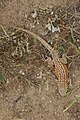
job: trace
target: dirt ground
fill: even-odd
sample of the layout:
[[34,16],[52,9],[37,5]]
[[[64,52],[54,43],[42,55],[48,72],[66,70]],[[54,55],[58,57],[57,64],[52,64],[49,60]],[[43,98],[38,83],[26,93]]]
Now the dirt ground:
[[[80,0],[71,0],[70,1],[66,0],[30,0],[31,1],[25,0],[0,0],[0,120],[80,120]],[[69,90],[66,96],[63,97],[59,94],[56,81],[56,77],[54,71],[54,67],[50,53],[43,47],[41,43],[34,38],[27,34],[22,31],[20,31],[15,28],[16,26],[28,29],[34,33],[40,36],[48,42],[52,47],[56,47],[58,49],[60,57],[67,52],[67,61],[69,84]]]

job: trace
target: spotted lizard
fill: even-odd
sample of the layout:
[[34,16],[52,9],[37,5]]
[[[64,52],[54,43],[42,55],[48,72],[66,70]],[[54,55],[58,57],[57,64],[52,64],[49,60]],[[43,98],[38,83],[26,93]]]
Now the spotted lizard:
[[26,33],[34,37],[40,42],[41,42],[44,47],[51,53],[54,65],[55,65],[55,72],[58,79],[57,82],[59,94],[62,96],[65,96],[68,90],[68,74],[66,65],[62,63],[59,57],[57,50],[54,50],[44,39],[32,32],[26,29],[22,28],[16,27],[17,29]]

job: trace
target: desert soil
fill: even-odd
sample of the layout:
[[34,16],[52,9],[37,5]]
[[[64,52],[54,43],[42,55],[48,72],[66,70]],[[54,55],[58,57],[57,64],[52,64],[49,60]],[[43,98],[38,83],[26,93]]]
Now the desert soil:
[[[25,0],[0,0],[0,120],[80,120],[80,1],[78,0],[69,0],[71,1],[65,0],[29,0],[31,1]],[[56,47],[58,49],[60,57],[67,52],[67,61],[69,84],[69,90],[66,96],[62,97],[58,91],[56,79],[53,62],[50,53],[43,47],[39,41],[27,34],[15,28],[16,26],[28,29],[33,32],[37,34],[47,41],[52,47]]]

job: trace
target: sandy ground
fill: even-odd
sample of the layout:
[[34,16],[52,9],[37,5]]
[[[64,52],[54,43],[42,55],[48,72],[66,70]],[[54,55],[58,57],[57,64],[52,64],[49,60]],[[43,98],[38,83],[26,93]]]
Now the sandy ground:
[[[75,56],[71,61],[67,61],[72,64],[69,66],[69,64],[68,63],[69,71],[69,75],[72,81],[71,80],[70,92],[67,96],[63,97],[59,95],[57,87],[55,80],[55,76],[52,71],[53,70],[53,66],[50,67],[48,64],[49,61],[46,61],[44,57],[40,54],[44,54],[45,51],[43,47],[39,43],[35,44],[31,41],[30,43],[30,47],[31,53],[22,55],[22,57],[18,56],[17,57],[13,56],[13,53],[16,45],[15,41],[25,38],[25,33],[18,33],[18,34],[11,38],[10,37],[6,43],[7,38],[3,40],[5,41],[0,42],[0,66],[2,66],[1,70],[2,70],[5,77],[4,85],[5,87],[1,86],[0,91],[0,120],[80,120],[80,67],[80,55],[76,55],[78,54],[74,51],[71,51],[70,55],[74,54],[72,53],[75,53],[76,58]],[[63,8],[67,10],[69,6],[73,6],[73,11],[76,6],[77,10],[77,13],[80,14],[80,2],[73,0],[68,1],[62,0],[56,0],[58,1],[52,0],[29,0],[31,1],[25,0],[1,0],[0,3],[0,25],[4,26],[4,30],[8,32],[8,34],[15,29],[12,27],[17,26],[27,27],[29,28],[34,32],[38,34],[42,33],[46,34],[43,32],[44,27],[47,23],[47,19],[53,16],[50,16],[50,10],[53,9],[56,11],[56,8],[59,9],[60,14],[59,12],[58,14],[62,16],[63,12],[60,12]],[[49,33],[49,35],[44,35],[41,37],[48,39],[46,40],[51,40],[54,36],[54,34]],[[38,17],[32,18],[31,13],[33,13],[33,11],[37,11],[38,15]],[[66,30],[61,33],[60,34],[65,37],[68,33],[69,34]],[[78,20],[80,23],[80,19],[76,20],[76,26],[79,26]],[[66,21],[62,22],[60,21],[63,25],[67,24],[67,22]],[[78,35],[75,37],[80,40],[80,36]],[[46,8],[48,12],[45,16],[45,10]],[[68,107],[70,107],[69,109],[64,112],[63,111]],[[28,38],[31,40],[30,36],[26,35],[27,39]],[[68,22],[72,22],[73,18]],[[55,10],[54,8],[53,6],[55,6]],[[39,19],[39,23],[38,25],[38,21]],[[0,33],[0,35],[4,35],[2,34]],[[52,11],[51,14],[53,14]],[[70,106],[72,104],[71,108]],[[63,19],[62,17],[61,20]]]

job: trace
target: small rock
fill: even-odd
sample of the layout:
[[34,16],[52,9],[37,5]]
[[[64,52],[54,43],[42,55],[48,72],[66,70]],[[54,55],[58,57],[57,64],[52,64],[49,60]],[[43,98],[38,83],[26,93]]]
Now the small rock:
[[32,18],[36,18],[37,14],[36,10],[35,12],[34,10],[31,14]]

